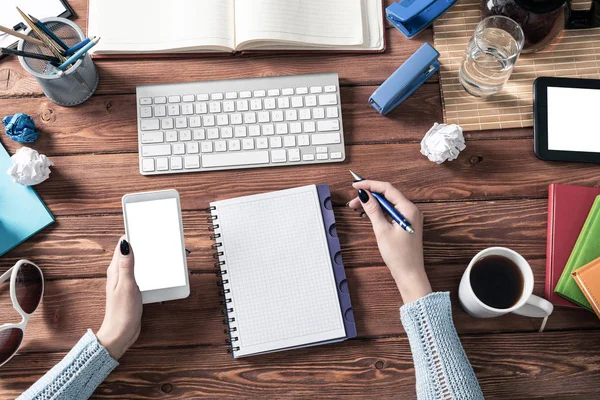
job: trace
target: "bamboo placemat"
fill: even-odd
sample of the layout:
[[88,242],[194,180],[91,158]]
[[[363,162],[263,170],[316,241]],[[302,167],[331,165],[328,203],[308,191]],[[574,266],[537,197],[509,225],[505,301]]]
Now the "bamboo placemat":
[[[459,0],[449,11],[434,23],[434,46],[440,53],[440,79],[445,123],[459,124],[465,130],[474,131],[478,130],[529,127],[533,125],[532,94],[532,83],[538,76],[560,76],[565,77],[600,78],[600,28],[581,30],[564,30],[552,44],[543,50],[532,54],[524,54],[520,56],[509,80],[501,92],[488,99],[480,99],[467,94],[458,81],[459,68],[470,37],[481,18],[480,5],[481,0]],[[573,9],[589,9],[590,0],[573,0]]]

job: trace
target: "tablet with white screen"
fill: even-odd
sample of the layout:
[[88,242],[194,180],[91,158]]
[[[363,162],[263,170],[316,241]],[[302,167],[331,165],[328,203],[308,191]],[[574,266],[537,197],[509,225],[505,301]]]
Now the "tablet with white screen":
[[123,196],[122,201],[126,235],[128,240],[132,247],[135,261],[134,268],[135,278],[142,294],[143,304],[185,298],[190,294],[179,194],[176,190],[161,191],[130,194]]
[[534,146],[535,154],[543,160],[589,162],[600,162],[600,80],[568,78],[540,77],[534,83]]

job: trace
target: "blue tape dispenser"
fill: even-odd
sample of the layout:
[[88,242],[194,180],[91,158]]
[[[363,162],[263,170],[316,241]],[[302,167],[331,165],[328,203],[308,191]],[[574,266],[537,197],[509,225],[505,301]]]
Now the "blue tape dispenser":
[[437,50],[426,42],[388,78],[370,97],[369,101],[374,108],[383,115],[387,114],[413,93],[420,86],[436,72],[439,70],[440,65],[438,61],[439,54]]
[[458,1],[456,0],[404,0],[392,3],[386,10],[386,16],[388,20],[408,38],[411,38],[426,28]]

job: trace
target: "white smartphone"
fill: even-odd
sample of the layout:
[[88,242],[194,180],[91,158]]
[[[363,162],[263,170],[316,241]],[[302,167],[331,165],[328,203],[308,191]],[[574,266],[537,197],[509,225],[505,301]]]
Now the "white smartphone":
[[135,278],[141,292],[144,304],[184,298],[188,296],[190,292],[179,195],[176,190],[159,191],[130,194],[126,194],[122,199],[126,236],[133,250],[135,262],[134,268]]

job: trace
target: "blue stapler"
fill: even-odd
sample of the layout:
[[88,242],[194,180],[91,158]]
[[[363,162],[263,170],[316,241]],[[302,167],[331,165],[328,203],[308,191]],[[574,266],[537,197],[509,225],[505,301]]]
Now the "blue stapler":
[[384,116],[396,107],[409,96],[438,70],[440,65],[437,60],[439,56],[438,51],[429,44],[425,43],[407,60],[378,88],[374,92],[369,99],[372,106]]
[[407,37],[411,38],[426,28],[458,1],[456,0],[402,0],[399,2],[395,2],[386,8],[386,16],[389,21]]

